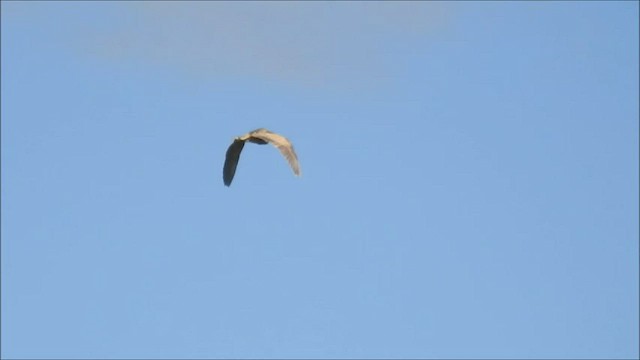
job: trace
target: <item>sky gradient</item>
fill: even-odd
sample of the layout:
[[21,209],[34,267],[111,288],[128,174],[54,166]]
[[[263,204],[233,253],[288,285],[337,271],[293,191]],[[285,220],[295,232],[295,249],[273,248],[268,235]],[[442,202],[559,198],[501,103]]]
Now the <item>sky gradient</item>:
[[[638,133],[638,2],[10,2],[2,1],[2,190],[2,358],[579,358],[626,359],[639,357]],[[289,137],[298,153],[303,176],[295,178],[275,147],[246,145],[231,188],[222,184],[224,154],[233,137],[262,126]]]

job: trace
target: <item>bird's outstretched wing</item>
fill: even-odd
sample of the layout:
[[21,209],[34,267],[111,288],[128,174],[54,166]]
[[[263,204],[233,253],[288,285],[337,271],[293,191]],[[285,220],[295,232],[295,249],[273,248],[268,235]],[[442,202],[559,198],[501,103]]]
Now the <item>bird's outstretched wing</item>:
[[249,133],[250,136],[256,138],[263,140],[273,145],[278,149],[288,162],[293,171],[296,176],[300,176],[300,168],[297,156],[291,143],[288,139],[281,135],[277,134],[265,129],[258,129]]
[[245,142],[242,140],[238,140],[236,139],[229,147],[227,151],[223,171],[223,181],[226,186],[230,186],[231,183],[235,174],[240,155],[244,146]]

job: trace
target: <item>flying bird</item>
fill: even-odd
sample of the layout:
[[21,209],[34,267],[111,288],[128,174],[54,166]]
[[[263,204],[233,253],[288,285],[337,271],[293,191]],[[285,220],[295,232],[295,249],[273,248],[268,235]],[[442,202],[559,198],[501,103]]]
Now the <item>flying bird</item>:
[[223,171],[223,179],[225,186],[230,186],[235,174],[240,155],[244,146],[246,141],[261,145],[270,143],[278,149],[288,162],[293,171],[296,176],[300,176],[300,169],[297,156],[291,143],[288,139],[281,135],[272,132],[263,128],[259,128],[241,136],[235,137],[233,142],[227,150]]

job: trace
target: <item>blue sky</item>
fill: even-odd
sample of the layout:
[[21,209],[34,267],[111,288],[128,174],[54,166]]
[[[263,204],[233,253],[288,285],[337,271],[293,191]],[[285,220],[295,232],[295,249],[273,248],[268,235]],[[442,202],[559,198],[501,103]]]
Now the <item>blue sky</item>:
[[[2,358],[639,358],[638,350],[638,160],[638,2],[184,2],[2,2]],[[232,187],[222,185],[223,155],[234,136],[264,126],[293,140],[304,175],[296,179],[275,148],[246,145]]]

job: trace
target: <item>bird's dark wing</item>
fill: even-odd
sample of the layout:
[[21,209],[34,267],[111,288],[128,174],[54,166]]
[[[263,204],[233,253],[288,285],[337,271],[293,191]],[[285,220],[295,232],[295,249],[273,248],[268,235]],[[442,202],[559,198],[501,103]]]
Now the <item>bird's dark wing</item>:
[[278,149],[288,162],[293,171],[295,175],[300,176],[300,168],[297,156],[294,150],[293,146],[289,140],[283,136],[269,131],[265,129],[260,129],[250,133],[252,137],[260,139],[265,141],[273,145]]
[[226,186],[230,186],[231,183],[235,174],[240,155],[244,146],[245,142],[241,140],[235,140],[229,147],[227,151],[223,171],[223,181]]

